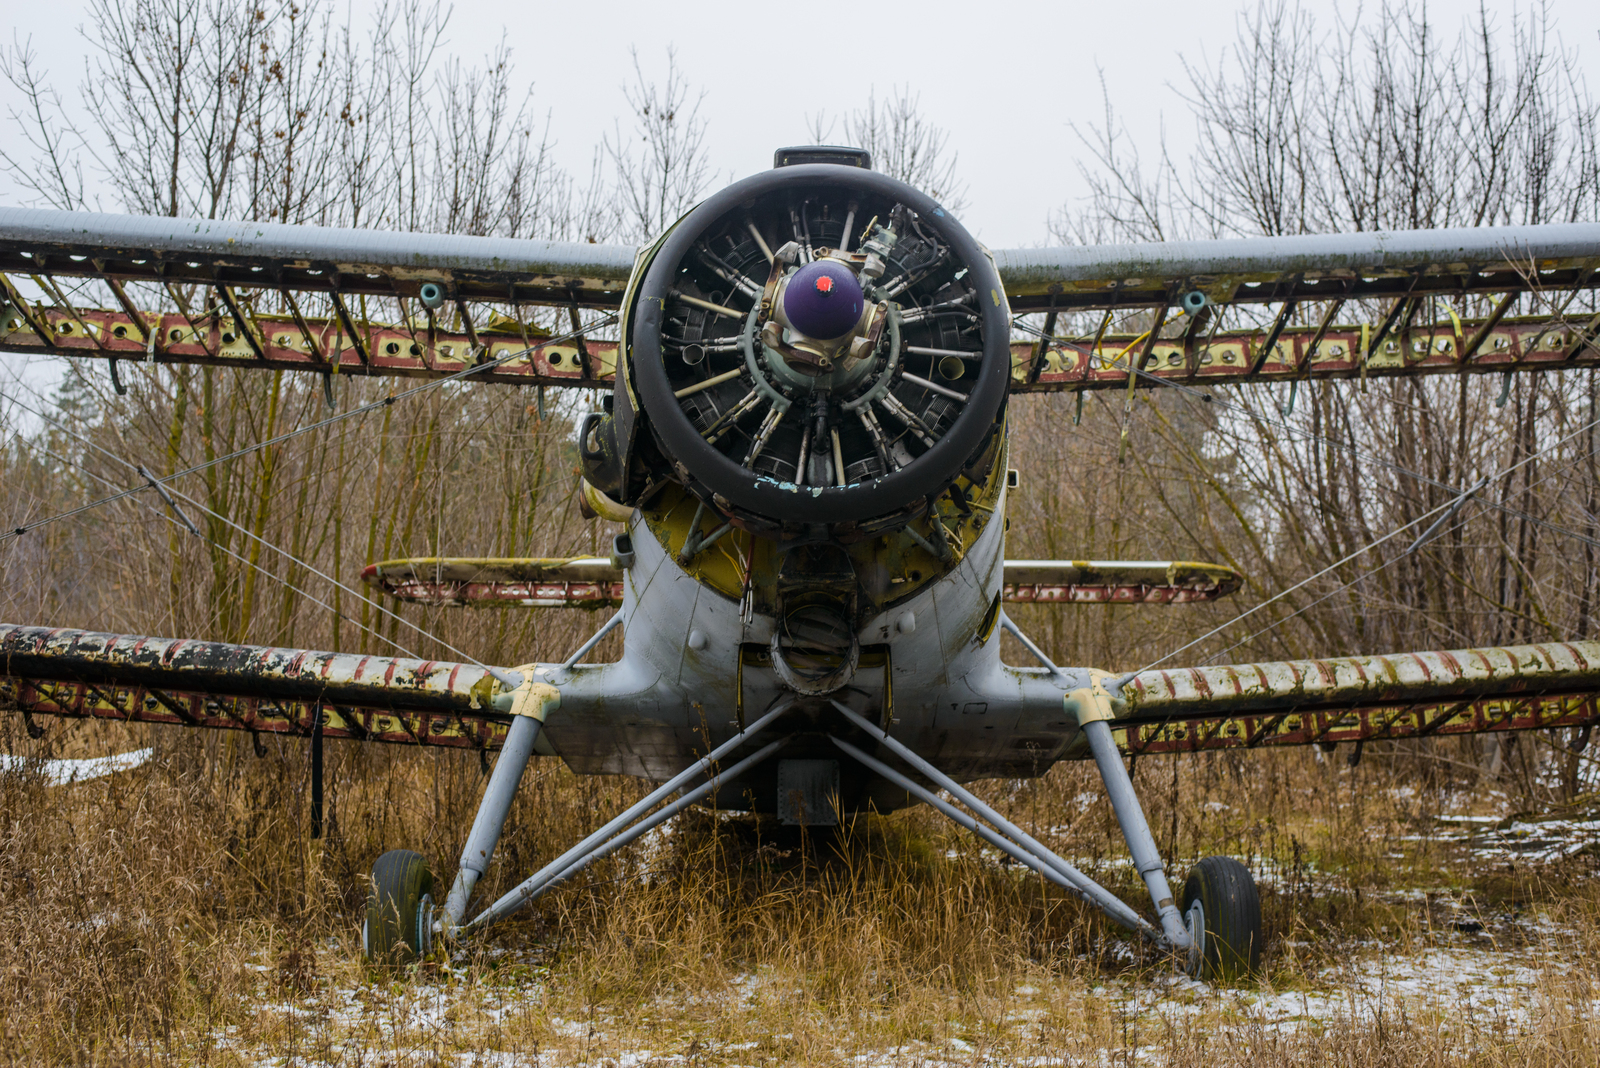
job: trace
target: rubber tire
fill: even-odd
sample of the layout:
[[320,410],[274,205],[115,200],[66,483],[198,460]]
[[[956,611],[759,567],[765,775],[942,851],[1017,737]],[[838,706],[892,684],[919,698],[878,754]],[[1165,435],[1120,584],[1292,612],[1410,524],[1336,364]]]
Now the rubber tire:
[[1245,865],[1232,857],[1206,857],[1196,864],[1185,883],[1182,896],[1182,912],[1186,919],[1194,902],[1199,901],[1205,919],[1204,948],[1197,961],[1191,961],[1190,975],[1209,982],[1227,982],[1246,978],[1259,973],[1263,940],[1260,900],[1254,879]]
[[419,914],[431,911],[431,901],[434,879],[423,855],[409,850],[392,850],[380,856],[373,866],[363,934],[363,948],[368,962],[377,965],[397,965],[415,962],[429,949],[432,933],[419,930]]

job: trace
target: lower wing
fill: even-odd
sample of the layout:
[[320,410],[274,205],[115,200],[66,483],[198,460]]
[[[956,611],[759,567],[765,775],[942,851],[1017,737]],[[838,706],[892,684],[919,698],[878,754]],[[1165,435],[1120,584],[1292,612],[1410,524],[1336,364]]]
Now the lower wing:
[[1216,749],[1389,740],[1498,731],[1592,726],[1600,717],[1600,642],[1575,642],[1147,671],[1140,672],[1121,688],[1127,703],[1112,725],[1120,747],[1128,754],[1191,752]]
[[[503,690],[486,667],[455,663],[95,633],[76,630],[0,625],[0,709],[39,714],[309,736],[319,729],[326,737],[491,750],[499,748],[511,718],[492,705]],[[1112,733],[1129,755],[1414,738],[1481,732],[1591,726],[1600,719],[1600,642],[1581,642],[1145,671],[1125,682]]]

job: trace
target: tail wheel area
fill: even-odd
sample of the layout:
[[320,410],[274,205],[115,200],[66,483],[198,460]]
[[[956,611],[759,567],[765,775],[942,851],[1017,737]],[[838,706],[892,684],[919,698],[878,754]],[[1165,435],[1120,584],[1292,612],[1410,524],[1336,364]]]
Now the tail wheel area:
[[1194,941],[1186,970],[1193,977],[1208,981],[1226,982],[1246,978],[1259,972],[1263,940],[1263,930],[1259,895],[1252,875],[1242,863],[1230,857],[1207,857],[1197,863],[1186,881],[1182,896],[1182,911]]
[[434,909],[432,894],[434,879],[423,855],[409,850],[392,850],[379,857],[373,867],[363,930],[363,954],[369,963],[381,965],[407,964],[427,956],[431,952]]

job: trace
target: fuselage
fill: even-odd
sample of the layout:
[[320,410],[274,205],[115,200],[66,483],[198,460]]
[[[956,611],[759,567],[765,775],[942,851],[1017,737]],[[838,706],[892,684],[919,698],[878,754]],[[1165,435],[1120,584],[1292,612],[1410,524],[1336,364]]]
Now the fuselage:
[[[964,552],[947,566],[903,537],[875,537],[857,556],[876,565],[857,596],[879,596],[856,633],[860,661],[841,686],[825,694],[796,694],[773,664],[773,637],[782,620],[770,607],[780,598],[769,558],[782,548],[774,542],[737,533],[723,538],[708,551],[723,550],[713,565],[683,565],[678,557],[696,502],[682,495],[636,511],[628,529],[635,557],[626,572],[622,607],[624,652],[615,663],[577,666],[555,677],[563,703],[546,721],[546,743],[579,774],[623,773],[664,781],[780,701],[794,702],[785,728],[801,732],[767,765],[717,791],[719,807],[772,811],[780,760],[837,759],[837,752],[824,736],[845,724],[829,702],[834,699],[873,719],[958,780],[1037,775],[1061,757],[1076,735],[1076,723],[1062,710],[1065,691],[1081,684],[1078,671],[1054,675],[1042,667],[1010,667],[1000,657],[999,601],[1004,554],[1006,489],[1003,462],[983,495],[972,498],[969,516],[982,520],[962,524]],[[841,808],[890,810],[908,803],[905,792],[845,761],[838,795]],[[853,607],[841,601],[833,606],[844,619]]]

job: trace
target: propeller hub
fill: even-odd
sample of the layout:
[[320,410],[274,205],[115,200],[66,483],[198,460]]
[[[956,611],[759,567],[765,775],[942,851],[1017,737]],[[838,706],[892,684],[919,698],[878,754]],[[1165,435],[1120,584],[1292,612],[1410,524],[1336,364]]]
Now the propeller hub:
[[835,340],[851,332],[861,320],[865,298],[859,280],[847,266],[837,261],[823,259],[814,261],[799,268],[786,285],[783,297],[784,316],[793,328],[808,337],[823,341]]

